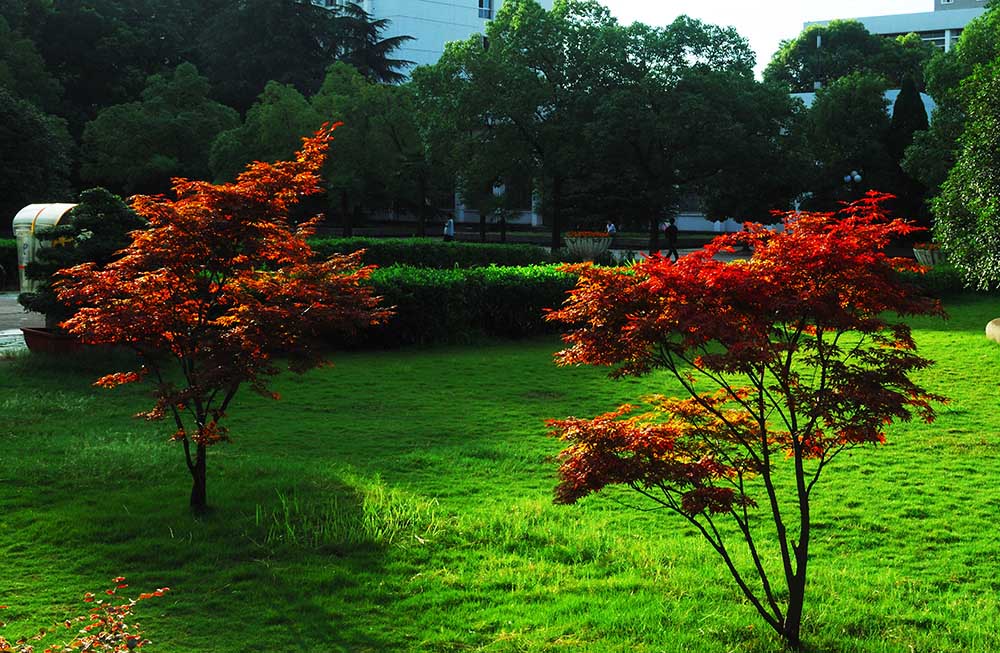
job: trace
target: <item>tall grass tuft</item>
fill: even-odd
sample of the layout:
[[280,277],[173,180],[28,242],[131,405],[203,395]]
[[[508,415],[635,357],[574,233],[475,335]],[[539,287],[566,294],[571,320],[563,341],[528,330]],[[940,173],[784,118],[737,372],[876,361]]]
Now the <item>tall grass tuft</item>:
[[286,492],[276,490],[277,505],[271,508],[257,503],[255,513],[255,527],[263,533],[263,543],[267,545],[291,545],[317,549],[327,547],[388,546],[411,544],[423,544],[440,532],[443,524],[437,510],[437,500],[419,498],[395,488],[389,488],[379,477],[372,480],[354,479],[343,493],[318,499],[301,496],[294,490]]

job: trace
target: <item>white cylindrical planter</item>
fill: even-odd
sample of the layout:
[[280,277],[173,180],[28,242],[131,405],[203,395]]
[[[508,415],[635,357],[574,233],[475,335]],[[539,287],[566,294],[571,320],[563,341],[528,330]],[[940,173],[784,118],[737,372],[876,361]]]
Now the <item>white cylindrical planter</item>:
[[21,292],[33,292],[36,288],[36,283],[26,277],[25,271],[28,264],[34,260],[36,251],[42,246],[36,237],[36,233],[40,230],[57,226],[66,213],[77,205],[66,203],[51,203],[47,204],[31,204],[20,210],[13,219],[13,230],[17,247],[19,280]]

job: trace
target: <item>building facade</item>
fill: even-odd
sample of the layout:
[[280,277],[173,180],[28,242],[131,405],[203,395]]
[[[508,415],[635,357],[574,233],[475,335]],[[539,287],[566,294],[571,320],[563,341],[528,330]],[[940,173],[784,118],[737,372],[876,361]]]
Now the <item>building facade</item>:
[[[377,19],[387,19],[391,22],[383,37],[406,35],[414,37],[393,54],[398,58],[412,61],[417,65],[434,64],[444,52],[445,44],[452,41],[462,41],[477,33],[484,33],[487,22],[494,17],[504,0],[355,0],[365,11]],[[331,8],[345,4],[350,0],[314,0],[315,4]],[[551,10],[553,0],[538,0],[540,5]]]
[[[966,24],[985,13],[985,0],[933,0],[934,4],[933,11],[917,13],[853,18],[862,24],[869,32],[888,37],[894,37],[911,33],[916,33],[924,40],[945,51],[951,50]],[[814,25],[827,25],[830,20],[807,22],[804,27]]]

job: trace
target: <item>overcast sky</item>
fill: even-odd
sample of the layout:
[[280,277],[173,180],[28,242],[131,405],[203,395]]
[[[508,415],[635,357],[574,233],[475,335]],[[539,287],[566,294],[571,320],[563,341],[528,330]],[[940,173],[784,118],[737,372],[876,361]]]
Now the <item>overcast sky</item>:
[[622,23],[637,21],[658,26],[667,25],[682,13],[709,23],[734,27],[747,39],[757,54],[759,73],[777,50],[781,40],[795,38],[806,21],[932,11],[935,0],[660,0],[601,0]]

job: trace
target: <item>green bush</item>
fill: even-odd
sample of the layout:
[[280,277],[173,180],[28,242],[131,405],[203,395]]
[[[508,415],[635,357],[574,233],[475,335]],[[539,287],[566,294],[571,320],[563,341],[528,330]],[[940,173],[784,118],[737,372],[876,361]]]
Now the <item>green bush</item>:
[[576,281],[575,276],[561,272],[551,265],[540,266],[498,267],[441,270],[408,266],[394,266],[378,269],[370,280],[387,306],[394,306],[396,314],[386,324],[361,334],[358,345],[392,347],[413,344],[467,342],[483,336],[514,338],[558,331],[557,327],[544,322],[543,309],[559,306]]
[[448,242],[430,238],[310,238],[310,244],[317,253],[324,257],[336,252],[347,253],[362,249],[366,250],[364,262],[384,267],[399,265],[437,269],[482,267],[491,265],[508,266],[534,265],[549,262],[550,258],[546,250],[538,246],[526,244],[509,244]]
[[940,298],[948,298],[970,291],[960,271],[948,263],[938,263],[925,273],[901,272],[903,279],[920,287],[928,294]]

